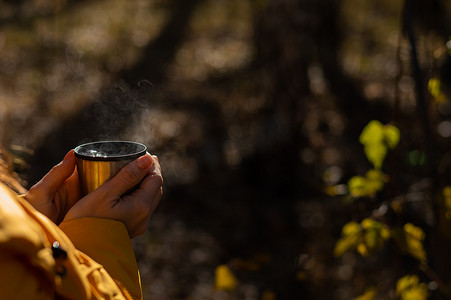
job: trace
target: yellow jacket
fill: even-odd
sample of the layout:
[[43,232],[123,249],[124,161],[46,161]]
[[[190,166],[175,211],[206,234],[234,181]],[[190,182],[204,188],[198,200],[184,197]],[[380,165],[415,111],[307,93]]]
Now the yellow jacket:
[[131,242],[125,227],[121,222],[107,219],[93,218],[82,218],[61,223],[59,227],[45,216],[35,210],[30,204],[0,182],[0,299],[24,299],[28,300],[57,299],[72,299],[76,300],[93,299],[142,299],[140,278]]

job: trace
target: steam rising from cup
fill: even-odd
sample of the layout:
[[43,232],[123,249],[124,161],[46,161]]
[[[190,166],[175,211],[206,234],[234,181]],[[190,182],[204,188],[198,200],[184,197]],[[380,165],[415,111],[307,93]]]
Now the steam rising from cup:
[[117,174],[123,166],[132,161],[145,154],[147,150],[146,146],[140,143],[127,141],[99,141],[80,145],[75,148],[75,153],[78,173],[80,184],[80,191],[82,197],[93,191]]

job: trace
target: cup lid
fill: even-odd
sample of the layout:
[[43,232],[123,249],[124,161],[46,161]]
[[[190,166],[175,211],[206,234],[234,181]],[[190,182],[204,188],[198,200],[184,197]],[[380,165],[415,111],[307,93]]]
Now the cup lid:
[[98,141],[96,142],[86,143],[78,146],[74,149],[75,155],[78,158],[86,160],[99,161],[109,161],[132,160],[137,158],[145,154],[148,148],[143,144],[135,142],[127,141]]

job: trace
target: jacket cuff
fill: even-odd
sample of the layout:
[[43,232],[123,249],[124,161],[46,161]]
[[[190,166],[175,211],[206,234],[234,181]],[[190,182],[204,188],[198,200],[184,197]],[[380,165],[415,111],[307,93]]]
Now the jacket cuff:
[[59,226],[71,240],[77,249],[89,256],[104,267],[109,274],[117,281],[128,290],[134,299],[142,299],[141,286],[139,272],[130,237],[123,223],[116,220],[88,217],[84,217],[67,221],[63,221]]

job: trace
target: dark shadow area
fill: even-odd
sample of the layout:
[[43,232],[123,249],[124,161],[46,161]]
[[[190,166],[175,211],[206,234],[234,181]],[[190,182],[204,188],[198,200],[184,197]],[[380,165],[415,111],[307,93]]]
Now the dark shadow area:
[[78,114],[66,120],[44,139],[53,143],[43,143],[35,149],[35,160],[30,162],[31,168],[28,173],[30,183],[36,182],[43,175],[42,171],[51,168],[64,153],[65,149],[71,149],[80,143],[90,141],[94,139],[117,139],[128,127],[134,125],[133,120],[146,105],[151,101],[153,105],[158,105],[158,93],[153,93],[152,85],[159,86],[164,85],[165,74],[167,65],[171,62],[188,26],[188,21],[193,10],[200,1],[173,1],[173,8],[174,13],[158,37],[143,53],[142,59],[136,63],[136,67],[122,75],[129,80],[129,84],[119,81],[115,86],[107,88],[92,103],[80,110]]
[[124,80],[132,86],[141,81],[146,81],[158,85],[164,83],[166,79],[166,71],[167,67],[173,60],[176,53],[184,39],[189,32],[189,22],[193,12],[204,0],[181,1],[183,0],[171,0],[171,15],[169,20],[161,31],[157,39],[143,49],[141,59],[131,68],[123,71],[117,76]]

